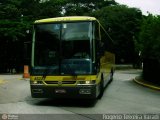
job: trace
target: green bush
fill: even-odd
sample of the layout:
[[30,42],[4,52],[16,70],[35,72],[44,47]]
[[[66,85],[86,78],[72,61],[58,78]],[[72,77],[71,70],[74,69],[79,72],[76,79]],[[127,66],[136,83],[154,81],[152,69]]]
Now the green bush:
[[143,65],[144,63],[143,72],[143,76],[145,80],[150,81],[155,83],[160,84],[160,80],[158,80],[160,68],[160,33],[159,35],[160,27],[160,16],[156,16],[148,15],[143,21],[140,34],[140,41],[142,45],[141,47],[142,53]]

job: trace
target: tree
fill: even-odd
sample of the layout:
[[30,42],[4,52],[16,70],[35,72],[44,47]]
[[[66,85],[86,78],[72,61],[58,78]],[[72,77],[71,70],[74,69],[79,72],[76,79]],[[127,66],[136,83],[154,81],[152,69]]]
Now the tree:
[[[48,0],[50,1],[44,0],[1,0],[0,3],[0,40],[1,44],[0,45],[2,54],[0,54],[0,63],[1,61],[0,68],[1,72],[5,72],[12,67],[13,68],[13,64],[15,64],[14,66],[17,66],[22,68],[24,63],[23,58],[24,43],[28,43],[31,42],[31,37],[32,25],[35,20],[45,18],[52,17],[61,16],[62,8],[67,2],[69,0]],[[7,63],[12,63],[12,66],[11,64]]]
[[101,8],[103,9],[98,10],[91,14],[93,16],[94,16],[99,19],[105,28],[108,32],[112,39],[114,40],[115,44],[116,59],[117,63],[123,63],[121,62],[129,63],[133,63],[134,61],[135,51],[134,47],[135,49],[134,39],[132,38],[136,38],[137,40],[137,35],[140,29],[141,28],[139,28],[142,17],[142,14],[140,10],[136,8],[128,8],[127,6],[121,5],[115,5],[117,6],[112,6]]
[[143,19],[142,25],[141,27],[141,31],[139,35],[139,43],[140,47],[139,48],[142,52],[142,57],[144,65],[143,70],[143,76],[145,80],[156,83],[160,85],[160,81],[157,79],[159,74],[160,68],[160,35],[159,33],[160,29],[160,16],[154,16],[150,14],[151,15],[149,15]]
[[65,16],[74,15],[88,15],[89,13],[93,13],[92,12],[107,6],[115,5],[118,4],[114,1],[116,0],[98,0],[100,1],[94,0],[86,0],[88,1],[84,0],[68,0],[68,3],[65,5],[63,7],[65,11],[65,15],[64,13]]
[[3,2],[1,2],[0,7],[0,29],[0,43],[1,41],[0,47],[1,51],[0,58],[1,65],[0,63],[0,72],[5,72],[9,71],[14,68],[15,69],[22,69],[23,65],[23,49],[24,41],[26,41],[26,37],[28,36],[26,32],[27,30],[31,30],[31,25],[32,27],[31,21],[27,21],[26,17],[22,15],[23,11],[21,7],[22,1],[18,0],[13,1],[11,0],[7,0]]

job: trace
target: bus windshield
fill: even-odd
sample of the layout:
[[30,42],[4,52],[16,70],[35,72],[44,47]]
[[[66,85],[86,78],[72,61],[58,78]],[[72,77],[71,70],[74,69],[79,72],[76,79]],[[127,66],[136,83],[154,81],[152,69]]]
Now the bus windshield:
[[91,50],[92,30],[92,26],[91,22],[72,22],[68,23],[58,23],[40,24],[36,24],[34,28],[35,28],[35,33],[34,60],[34,67],[36,74],[42,74],[47,71],[46,75],[50,74],[53,75],[80,74],[90,74],[91,72]]

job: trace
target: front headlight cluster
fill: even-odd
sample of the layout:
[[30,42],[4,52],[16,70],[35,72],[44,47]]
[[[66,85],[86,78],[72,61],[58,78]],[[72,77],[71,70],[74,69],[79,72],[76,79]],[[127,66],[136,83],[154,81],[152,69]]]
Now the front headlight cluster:
[[96,80],[81,80],[77,82],[77,85],[94,85],[96,82]]
[[34,81],[30,81],[30,84],[43,84],[43,81],[39,81],[35,80]]

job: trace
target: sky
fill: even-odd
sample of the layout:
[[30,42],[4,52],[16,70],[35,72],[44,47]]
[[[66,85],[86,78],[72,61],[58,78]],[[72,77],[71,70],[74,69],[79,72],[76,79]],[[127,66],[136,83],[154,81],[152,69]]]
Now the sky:
[[154,15],[160,15],[160,0],[115,0],[116,2],[120,4],[124,4],[128,6],[129,7],[135,7],[140,9],[144,15],[148,15],[148,12]]

